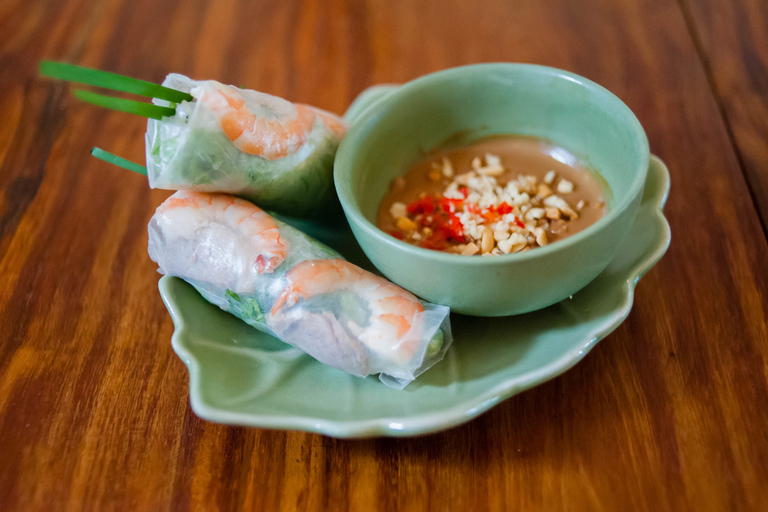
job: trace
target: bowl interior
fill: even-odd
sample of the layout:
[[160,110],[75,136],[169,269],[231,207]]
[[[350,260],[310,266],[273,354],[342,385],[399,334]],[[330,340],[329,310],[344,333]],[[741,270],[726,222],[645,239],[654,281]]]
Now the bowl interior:
[[601,176],[610,210],[621,209],[642,186],[648,162],[648,143],[641,126],[627,106],[607,90],[584,78],[557,69],[523,64],[484,64],[451,69],[426,76],[404,85],[380,101],[353,124],[340,149],[336,173],[337,186],[342,203],[361,213],[365,221],[374,225],[378,207],[392,180],[435,148],[466,145],[481,137],[503,134],[522,134],[548,139],[570,151]]

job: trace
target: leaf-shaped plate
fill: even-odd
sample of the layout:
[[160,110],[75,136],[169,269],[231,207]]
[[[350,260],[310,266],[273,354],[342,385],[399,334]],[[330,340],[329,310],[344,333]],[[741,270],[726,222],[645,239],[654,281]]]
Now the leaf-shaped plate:
[[[205,301],[192,287],[179,278],[161,277],[159,290],[176,326],[171,345],[189,369],[191,407],[200,417],[214,422],[257,427],[313,431],[337,437],[402,436],[435,432],[470,420],[506,398],[559,375],[580,361],[593,346],[617,327],[630,313],[636,283],[664,254],[670,242],[670,230],[662,211],[669,189],[669,173],[661,160],[652,157],[640,210],[632,231],[612,262],[594,281],[571,298],[548,308],[528,314],[503,318],[478,318],[452,314],[454,342],[445,359],[400,392],[382,385],[376,377],[361,379],[323,365],[294,348],[256,330]],[[355,264],[369,265],[348,230],[327,230],[309,233],[334,246]]]

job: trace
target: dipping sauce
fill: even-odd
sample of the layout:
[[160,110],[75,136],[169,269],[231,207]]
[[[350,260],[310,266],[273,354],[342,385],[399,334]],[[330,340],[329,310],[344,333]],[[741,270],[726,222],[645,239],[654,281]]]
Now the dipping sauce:
[[558,241],[584,229],[602,217],[606,210],[602,187],[595,176],[568,151],[545,140],[526,136],[494,136],[480,140],[471,146],[433,153],[410,169],[405,175],[395,179],[379,207],[376,221],[379,228],[397,238],[420,247],[466,255],[498,255],[524,251]]

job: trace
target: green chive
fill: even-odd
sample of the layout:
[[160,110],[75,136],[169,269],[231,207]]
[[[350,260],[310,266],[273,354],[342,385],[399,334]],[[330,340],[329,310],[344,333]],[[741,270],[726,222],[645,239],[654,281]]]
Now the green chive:
[[193,97],[187,93],[145,81],[103,71],[63,63],[48,61],[41,61],[39,70],[41,74],[48,77],[95,86],[112,90],[165,100],[176,103],[184,101],[193,101]]
[[146,167],[122,158],[108,152],[97,147],[91,149],[91,155],[103,161],[113,164],[117,166],[143,175],[147,176],[147,171]]
[[175,115],[175,109],[142,102],[112,97],[82,90],[75,90],[74,95],[80,99],[88,103],[114,110],[138,115],[149,118],[160,120],[164,117],[170,117]]

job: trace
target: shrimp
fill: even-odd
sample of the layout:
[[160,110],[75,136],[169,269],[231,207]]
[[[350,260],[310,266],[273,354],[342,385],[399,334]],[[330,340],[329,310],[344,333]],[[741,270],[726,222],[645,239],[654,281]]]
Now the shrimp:
[[[214,87],[200,98],[211,111],[217,114],[221,127],[226,135],[238,149],[248,154],[257,155],[272,161],[292,154],[305,144],[314,126],[316,111],[311,107],[300,104],[293,104],[285,100],[252,90],[242,90],[213,81],[208,81]],[[261,116],[251,111],[251,106],[265,110]]]
[[334,135],[337,139],[341,140],[344,136],[348,127],[346,122],[337,116],[329,112],[323,110],[316,107],[307,106],[313,110],[325,125]]
[[[150,224],[150,257],[159,263],[152,253],[166,255],[167,261],[162,262],[161,267],[179,270],[178,275],[195,279],[208,280],[215,276],[220,284],[237,292],[247,290],[252,284],[258,274],[273,272],[285,259],[287,248],[274,221],[268,214],[249,202],[226,194],[216,194],[187,191],[177,191],[159,206]],[[185,243],[192,243],[199,247],[190,253],[184,251]],[[158,251],[156,247],[165,247],[165,251]]]
[[420,340],[423,307],[416,297],[396,285],[341,259],[328,259],[326,260],[306,260],[292,268],[286,276],[287,284],[279,295],[272,308],[271,313],[275,317],[283,311],[295,305],[299,299],[307,299],[321,294],[345,290],[355,293],[366,302],[370,313],[368,325],[363,327],[350,320],[346,327],[367,347],[400,363],[405,362],[412,358]]

